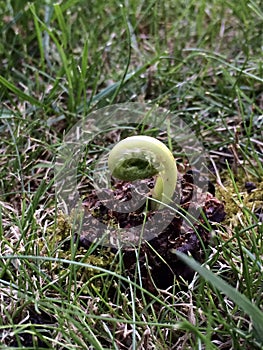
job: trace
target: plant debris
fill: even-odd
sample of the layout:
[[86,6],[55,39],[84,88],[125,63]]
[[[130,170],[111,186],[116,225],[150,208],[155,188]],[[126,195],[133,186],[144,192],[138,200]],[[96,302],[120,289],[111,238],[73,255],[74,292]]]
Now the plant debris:
[[[154,183],[154,179],[140,181],[140,185],[128,182],[119,181],[114,184],[114,190],[102,189],[98,191],[93,190],[83,201],[84,215],[83,224],[80,236],[76,238],[79,245],[88,249],[101,233],[101,224],[112,227],[108,239],[112,240],[112,232],[116,232],[116,238],[120,228],[125,229],[125,236],[122,240],[135,241],[130,245],[125,245],[122,249],[125,274],[133,278],[138,267],[138,259],[140,266],[140,274],[144,288],[152,292],[156,291],[156,288],[164,289],[174,284],[175,279],[190,281],[194,275],[193,271],[176,258],[175,250],[191,255],[200,262],[204,259],[206,250],[211,240],[211,230],[215,224],[223,221],[225,217],[224,204],[216,198],[209,192],[203,190],[194,184],[193,174],[189,172],[179,177],[177,189],[174,196],[174,202],[179,199],[180,206],[172,206],[157,212],[149,210],[145,212],[145,196],[142,202],[142,191],[150,191]],[[156,228],[146,234],[139,243],[138,237],[134,237],[133,231],[137,226],[153,219],[153,216],[157,223]],[[133,212],[117,211],[117,206],[121,203],[125,209],[125,202],[129,206],[141,201],[142,205]],[[196,219],[192,222],[184,218],[189,209]],[[170,222],[160,233],[159,231],[161,222]],[[117,254],[118,247],[111,246],[111,250]],[[138,251],[134,245],[140,246]],[[104,240],[106,244],[110,241]]]

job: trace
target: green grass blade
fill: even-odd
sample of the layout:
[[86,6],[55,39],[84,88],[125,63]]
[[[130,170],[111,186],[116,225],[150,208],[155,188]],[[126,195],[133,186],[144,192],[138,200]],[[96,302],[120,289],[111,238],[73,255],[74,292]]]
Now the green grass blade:
[[214,287],[218,289],[225,294],[237,304],[244,311],[251,317],[254,326],[255,336],[257,340],[263,343],[263,312],[258,309],[246,296],[242,294],[222,279],[209,270],[205,268],[193,259],[177,251],[176,254],[180,259],[194,270],[200,274],[204,279],[211,283]]
[[262,21],[263,19],[263,12],[261,8],[259,6],[255,1],[250,0],[248,4],[248,6]]
[[65,47],[67,47],[68,43],[68,29],[66,24],[65,21],[62,10],[61,9],[61,5],[57,3],[55,4],[54,5],[55,15],[56,15],[62,35],[62,45]]
[[12,91],[15,95],[23,100],[30,102],[32,105],[36,105],[37,106],[42,107],[42,103],[36,99],[31,95],[28,95],[22,91],[13,84],[6,79],[2,76],[0,74],[0,84],[1,84],[7,88],[8,90]]
[[[35,16],[33,18],[35,27],[36,35],[38,43],[39,50],[40,56],[40,64],[42,68],[44,66],[45,58],[44,52],[44,48],[42,40],[42,34],[41,27]],[[34,4],[32,5],[34,8],[35,10]]]
[[[146,71],[147,69],[155,64],[160,60],[163,58],[158,55],[134,71],[130,73],[126,74],[126,76],[119,81],[110,85],[110,86],[106,88],[101,91],[96,95],[93,97],[91,103],[96,103],[111,96],[115,95],[117,90],[119,90],[120,86],[123,86],[130,81],[136,78]],[[78,109],[78,114],[83,112],[84,107],[82,104]]]

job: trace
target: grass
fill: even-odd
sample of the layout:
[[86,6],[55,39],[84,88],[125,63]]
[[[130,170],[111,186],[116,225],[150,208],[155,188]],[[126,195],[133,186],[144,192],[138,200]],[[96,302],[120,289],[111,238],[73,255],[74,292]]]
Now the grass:
[[[23,348],[82,349],[262,349],[262,335],[257,334],[256,314],[262,320],[262,269],[263,261],[262,198],[263,156],[262,132],[263,92],[262,39],[263,12],[260,0],[224,1],[144,1],[108,2],[73,0],[54,3],[50,1],[9,1],[0,3],[0,120],[1,143],[0,154],[0,256],[0,342],[3,349]],[[252,308],[248,310],[241,307],[224,285],[218,290],[217,280],[202,270],[187,287],[173,286],[154,295],[126,276],[123,271],[121,251],[112,261],[90,259],[95,246],[86,251],[76,249],[67,216],[61,215],[61,203],[56,200],[54,185],[53,160],[63,141],[63,136],[78,122],[89,113],[105,106],[123,102],[138,102],[156,104],[170,110],[193,129],[207,152],[207,164],[218,198],[225,201],[227,216],[225,221],[214,230],[215,237],[204,266],[235,289]],[[245,187],[245,182],[252,182],[257,186],[250,194]],[[97,150],[91,149],[90,158]]]

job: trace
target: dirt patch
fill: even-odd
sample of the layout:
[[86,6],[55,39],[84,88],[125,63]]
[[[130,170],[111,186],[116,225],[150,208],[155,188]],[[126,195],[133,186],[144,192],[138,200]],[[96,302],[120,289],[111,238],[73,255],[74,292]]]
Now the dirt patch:
[[[133,212],[120,212],[114,209],[120,203],[124,205],[130,201],[141,201],[141,190],[150,191],[154,184],[154,179],[141,181],[139,190],[133,183],[117,181],[112,190],[104,189],[97,191],[93,191],[84,199],[83,204],[85,211],[84,223],[79,237],[77,237],[80,246],[88,249],[101,232],[101,224],[111,226],[111,232],[104,242],[109,243],[115,233],[117,238],[120,228],[125,229],[125,239],[132,242],[131,246],[125,245],[122,251],[125,274],[134,279],[135,272],[138,268],[138,259],[141,279],[145,288],[152,292],[156,291],[156,287],[163,289],[173,285],[175,280],[191,280],[194,272],[175,257],[175,251],[189,253],[197,260],[202,262],[211,238],[211,230],[214,224],[224,220],[225,214],[223,203],[214,197],[214,188],[211,183],[208,187],[209,191],[204,191],[194,184],[194,179],[191,171],[178,178],[178,184],[173,203],[170,207],[156,212],[152,210],[145,211],[145,203]],[[134,237],[134,228],[154,219],[156,223],[147,233],[139,243],[138,237]],[[170,222],[160,233],[159,230],[163,222]],[[186,214],[190,210],[195,219],[191,220],[190,216],[186,219]],[[111,245],[111,251],[116,253],[118,249]]]

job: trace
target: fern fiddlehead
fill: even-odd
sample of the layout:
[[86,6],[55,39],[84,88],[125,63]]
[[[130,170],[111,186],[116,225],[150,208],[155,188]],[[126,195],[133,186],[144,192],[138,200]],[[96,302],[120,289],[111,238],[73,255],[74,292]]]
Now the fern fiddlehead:
[[173,156],[171,152],[164,143],[150,136],[139,135],[125,138],[115,145],[109,153],[108,164],[109,169],[112,175],[120,180],[129,181],[139,180],[149,178],[156,175],[156,180],[154,188],[152,192],[152,197],[156,200],[152,207],[155,209],[157,207],[161,208],[170,202],[176,188],[177,176],[177,167]]

